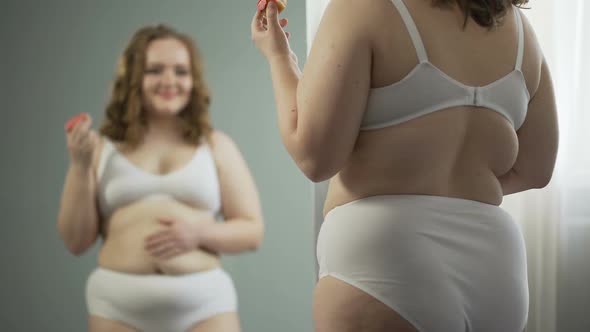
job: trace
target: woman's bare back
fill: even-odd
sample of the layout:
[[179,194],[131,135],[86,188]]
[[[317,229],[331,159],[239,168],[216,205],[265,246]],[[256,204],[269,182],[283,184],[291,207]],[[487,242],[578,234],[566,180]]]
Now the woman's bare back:
[[[368,196],[390,194],[422,194],[463,198],[496,205],[501,204],[503,193],[498,178],[510,170],[517,158],[519,147],[517,134],[511,124],[499,113],[482,107],[460,106],[439,111],[396,125],[380,129],[361,131],[352,153],[343,169],[331,179],[324,214],[339,205]],[[463,14],[458,7],[448,8],[433,7],[430,1],[405,1],[405,3],[416,24],[431,63],[453,79],[468,86],[484,86],[501,78],[514,70],[517,57],[518,27],[513,8],[509,8],[502,25],[490,31],[470,20],[463,30]],[[373,7],[367,9],[368,35],[372,36],[372,61],[371,88],[383,87],[402,80],[418,63],[415,47],[399,13],[389,0],[375,1]],[[542,55],[526,21],[524,25],[525,44],[522,71],[531,97],[539,84]]]

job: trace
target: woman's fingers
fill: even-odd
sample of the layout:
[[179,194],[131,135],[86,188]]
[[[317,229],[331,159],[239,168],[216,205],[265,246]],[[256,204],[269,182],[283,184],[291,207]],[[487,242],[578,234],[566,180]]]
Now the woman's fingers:
[[168,232],[164,231],[163,232],[157,233],[148,237],[145,242],[146,248],[151,248],[156,247],[161,244],[166,242],[171,241],[172,237]]
[[[281,19],[279,23],[279,25],[282,27],[280,28],[285,28],[288,24],[288,19]],[[263,30],[268,30],[268,23],[266,19],[267,18],[263,18],[262,23]]]
[[251,26],[253,32],[260,32],[265,30],[262,24],[262,20],[261,19],[262,15],[260,11],[256,11],[252,21]]
[[91,121],[86,118],[84,118],[73,127],[70,132],[71,137],[73,142],[80,143],[88,134],[91,123]]
[[178,245],[173,241],[166,241],[155,246],[147,250],[151,255],[159,259],[167,259],[181,254],[185,251]]
[[168,244],[169,245],[164,245],[160,247],[154,249],[150,251],[151,255],[157,258],[163,258],[170,257],[176,254],[180,251],[176,246]]
[[176,247],[176,243],[172,238],[168,237],[161,237],[153,240],[149,242],[146,242],[145,249],[149,252],[155,255],[159,255],[163,252],[170,249],[171,248]]

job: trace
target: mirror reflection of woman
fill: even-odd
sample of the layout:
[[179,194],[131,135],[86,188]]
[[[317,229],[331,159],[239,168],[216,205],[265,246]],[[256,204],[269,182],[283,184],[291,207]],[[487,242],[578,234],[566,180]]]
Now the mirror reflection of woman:
[[317,247],[320,276],[314,293],[313,320],[317,332],[409,332],[491,331],[520,332],[525,328],[528,311],[528,288],[524,240],[517,224],[500,206],[504,195],[547,186],[552,176],[558,145],[557,117],[551,75],[532,28],[519,8],[527,0],[331,0],[322,19],[302,73],[284,32],[288,20],[278,18],[276,8],[271,1],[265,18],[258,12],[252,20],[252,39],[269,63],[282,139],[285,147],[304,174],[315,182],[330,180]]
[[[154,331],[229,332],[240,330],[237,308],[237,297],[232,279],[220,265],[220,254],[235,254],[255,250],[262,244],[263,226],[259,197],[253,179],[243,158],[236,145],[228,135],[212,128],[209,118],[210,97],[203,75],[200,55],[189,37],[163,25],[145,27],[137,31],[130,41],[119,63],[111,98],[99,133],[92,128],[92,119],[88,116],[66,133],[70,164],[65,181],[58,221],[59,232],[67,248],[75,255],[82,255],[100,236],[103,240],[99,253],[98,266],[88,278],[86,295],[89,313],[89,331],[94,332]],[[225,223],[215,222],[217,213],[223,214]]]

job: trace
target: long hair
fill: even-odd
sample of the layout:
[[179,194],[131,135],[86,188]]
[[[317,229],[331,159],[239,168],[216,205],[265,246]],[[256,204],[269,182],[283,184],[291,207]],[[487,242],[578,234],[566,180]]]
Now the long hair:
[[138,30],[132,37],[119,60],[110,100],[106,109],[106,114],[100,129],[100,133],[115,141],[123,141],[133,146],[138,144],[142,139],[146,131],[146,115],[142,100],[142,81],[144,76],[146,61],[146,52],[150,42],[159,39],[173,38],[182,42],[188,51],[190,58],[190,63],[193,86],[187,105],[178,115],[182,120],[183,135],[187,142],[198,144],[202,138],[209,139],[212,128],[209,116],[210,94],[203,77],[203,63],[197,48],[190,37],[162,24],[155,26],[147,26]]
[[506,13],[509,6],[513,5],[521,8],[528,3],[528,0],[432,0],[434,5],[439,5],[446,6],[457,3],[464,13],[464,25],[465,27],[470,16],[478,25],[492,29],[502,23],[502,20]]

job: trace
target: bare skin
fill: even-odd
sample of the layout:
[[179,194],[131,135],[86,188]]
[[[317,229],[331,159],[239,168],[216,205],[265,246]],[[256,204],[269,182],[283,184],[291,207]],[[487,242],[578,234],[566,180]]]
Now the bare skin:
[[[239,331],[240,327],[238,315],[234,313],[225,313],[217,315],[197,324],[188,331],[186,332],[206,332],[229,331]],[[119,322],[116,322],[95,316],[90,316],[89,321],[89,332],[99,332],[103,331],[116,332],[139,332],[139,331],[129,326]]]
[[[91,118],[77,124],[67,136],[71,159],[71,165],[64,189],[58,224],[60,234],[70,251],[77,255],[84,253],[100,236],[103,241],[98,260],[99,266],[114,271],[140,275],[159,274],[175,276],[205,271],[221,266],[219,254],[244,252],[257,249],[262,239],[263,229],[261,208],[255,183],[242,156],[234,142],[222,132],[214,131],[208,141],[217,171],[222,205],[221,210],[225,223],[215,223],[213,212],[204,207],[191,205],[171,198],[133,202],[114,211],[107,220],[101,220],[97,204],[98,167],[104,142],[91,127]],[[193,83],[189,71],[190,61],[184,45],[175,39],[161,39],[152,42],[147,51],[147,70],[143,80],[144,105],[147,111],[148,131],[139,145],[133,147],[123,142],[115,143],[117,151],[140,172],[152,177],[166,177],[183,168],[203,146],[186,142],[179,134],[179,121],[176,116],[188,102]],[[228,312],[211,317],[195,325],[191,331],[208,332],[240,332],[238,313]],[[91,315],[88,320],[90,332],[135,331],[133,327],[117,321]],[[173,220],[175,225],[168,224],[162,220]]]
[[[557,121],[551,78],[533,32],[525,17],[525,49],[522,69],[531,99],[525,122],[517,132],[503,116],[491,109],[471,107],[452,107],[394,126],[368,131],[359,131],[370,88],[386,86],[402,80],[419,62],[407,29],[390,0],[372,1],[370,6],[363,1],[351,0],[332,0],[324,14],[303,72],[299,72],[286,41],[275,24],[253,20],[253,39],[270,64],[283,143],[304,174],[314,182],[330,180],[324,215],[337,206],[362,198],[376,195],[415,194],[462,198],[499,206],[504,195],[545,186],[551,177],[557,150]],[[466,85],[483,86],[503,77],[514,69],[517,56],[517,26],[512,7],[508,9],[503,25],[492,31],[478,25],[471,19],[463,30],[463,14],[457,6],[445,9],[432,7],[429,1],[406,1],[405,2],[417,26],[430,61],[447,75]],[[314,292],[314,320],[316,332],[408,332],[417,330],[392,309],[363,292],[328,275],[319,281]]]
[[[170,275],[184,274],[204,271],[220,266],[219,256],[215,253],[209,252],[202,249],[197,249],[166,259],[152,256],[145,248],[145,238],[164,228],[158,218],[166,216],[176,219],[182,219],[194,223],[214,223],[211,213],[172,199],[159,199],[134,202],[114,212],[109,220],[105,222],[104,242],[99,254],[99,265],[112,270],[138,274],[153,274],[158,273]],[[128,160],[135,165],[147,164],[152,160],[169,158],[174,168],[162,175],[145,171],[156,176],[165,176],[179,169],[188,162],[194,153],[195,147],[187,146],[173,147],[163,143],[159,150],[155,144],[146,144],[144,149],[139,148],[132,153],[128,154]],[[136,166],[143,170],[145,167]]]
[[[359,131],[354,147],[342,168],[331,180],[324,210],[324,215],[334,207],[364,197],[382,194],[420,194],[463,198],[498,205],[502,202],[503,192],[499,178],[514,166],[519,150],[519,137],[506,119],[493,110],[471,107],[455,107],[415,119],[398,125],[375,130]],[[470,21],[464,32],[461,28],[462,14],[457,8],[446,10],[431,7],[427,1],[407,1],[407,6],[419,30],[431,62],[449,76],[466,85],[483,86],[501,78],[512,71],[516,62],[517,25],[511,9],[507,14],[504,25],[492,33]],[[413,44],[399,15],[389,1],[378,1],[375,5],[381,11],[368,14],[373,22],[367,27],[367,34],[372,37],[372,68],[369,79],[371,88],[383,87],[401,80],[418,64]],[[539,86],[542,57],[529,25],[525,24],[525,46],[523,72],[530,95],[534,96]],[[545,109],[532,110],[551,118],[551,102]],[[555,138],[548,134],[544,139],[551,140]]]
[[139,331],[131,327],[120,322],[113,321],[96,316],[89,316],[89,321],[88,332],[100,332],[104,331],[119,332],[139,332]]
[[[107,222],[103,236],[103,245],[99,253],[99,265],[104,268],[112,270],[135,274],[151,274],[180,275],[205,271],[221,266],[219,253],[199,248],[168,258],[160,258],[152,256],[144,247],[145,238],[166,227],[158,223],[158,217],[164,216],[186,220],[192,223],[213,223],[213,219],[209,212],[185,204],[171,199],[172,200],[140,201],[117,210]],[[195,148],[189,146],[176,150],[170,146],[164,146],[160,152],[151,147],[150,152],[144,155],[137,151],[129,157],[130,161],[139,165],[152,158],[159,155],[163,156],[169,155],[182,160],[174,163],[173,169],[180,169],[192,157]],[[209,318],[193,327],[189,332],[197,332],[240,331],[239,317],[237,313],[224,313]],[[125,332],[138,331],[121,322],[113,321],[98,316],[89,316],[89,332]],[[160,157],[161,161],[166,157]]]

